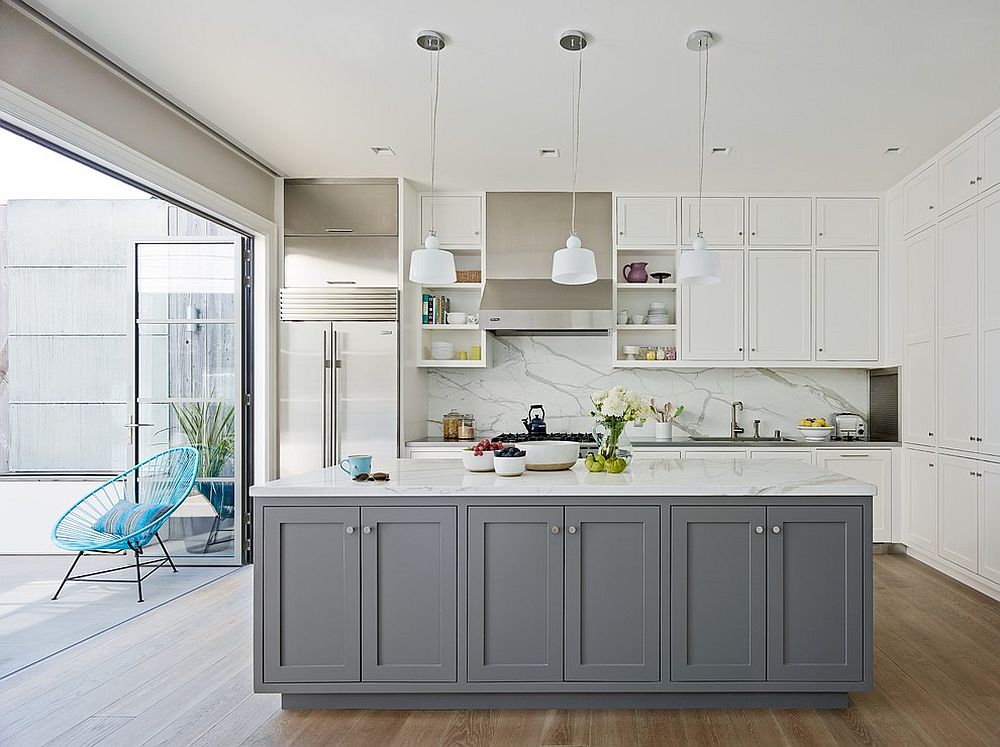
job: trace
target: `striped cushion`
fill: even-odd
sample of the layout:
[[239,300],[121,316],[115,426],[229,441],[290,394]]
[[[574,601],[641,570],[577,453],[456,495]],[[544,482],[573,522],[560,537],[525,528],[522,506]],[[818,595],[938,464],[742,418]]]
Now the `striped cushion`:
[[172,506],[168,504],[159,504],[137,503],[127,500],[121,500],[114,505],[96,521],[92,528],[99,532],[123,536],[129,535],[159,520],[171,510]]

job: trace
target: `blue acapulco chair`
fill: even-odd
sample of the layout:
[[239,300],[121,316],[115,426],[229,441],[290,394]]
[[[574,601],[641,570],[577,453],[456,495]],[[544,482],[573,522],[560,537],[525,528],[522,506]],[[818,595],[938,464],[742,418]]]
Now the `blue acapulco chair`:
[[[82,498],[61,516],[52,530],[51,539],[58,547],[78,553],[66,575],[52,599],[56,599],[67,581],[89,580],[95,576],[133,568],[131,564],[101,571],[72,576],[75,567],[85,552],[102,553],[133,552],[135,559],[136,581],[104,578],[104,582],[137,583],[138,601],[143,602],[141,583],[143,579],[168,563],[173,571],[177,571],[158,533],[160,528],[187,497],[193,486],[198,471],[200,456],[196,448],[185,446],[172,448],[157,454],[111,479]],[[128,533],[115,533],[116,523],[108,518],[129,507],[131,503],[141,504],[153,514],[137,526],[129,526],[129,521],[119,522],[129,529]],[[139,562],[143,549],[155,536],[166,557]],[[150,567],[146,574],[142,574],[142,567]],[[158,512],[152,506],[161,506]]]

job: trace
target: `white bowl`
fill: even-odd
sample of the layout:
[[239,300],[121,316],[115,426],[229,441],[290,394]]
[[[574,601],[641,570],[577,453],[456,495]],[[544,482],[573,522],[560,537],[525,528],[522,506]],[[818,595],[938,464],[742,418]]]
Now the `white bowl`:
[[448,342],[438,343],[431,343],[431,358],[435,360],[449,360],[454,359],[455,349],[453,344]]
[[492,451],[484,451],[482,455],[478,457],[471,449],[467,449],[462,452],[463,467],[467,470],[474,472],[489,472],[494,470],[494,455]]
[[666,308],[666,302],[650,302],[648,308],[650,311],[665,310]]
[[493,463],[496,474],[502,476],[518,476],[524,473],[526,466],[526,456],[520,457],[503,457],[495,456]]
[[447,323],[453,325],[464,325],[468,323],[468,314],[465,312],[448,312],[447,317]]
[[806,427],[798,426],[799,430],[807,441],[824,441],[829,440],[834,430],[834,426],[816,427]]
[[575,465],[579,457],[579,443],[574,441],[538,441],[518,444],[520,448],[526,452],[526,469],[536,471],[551,471],[569,469]]

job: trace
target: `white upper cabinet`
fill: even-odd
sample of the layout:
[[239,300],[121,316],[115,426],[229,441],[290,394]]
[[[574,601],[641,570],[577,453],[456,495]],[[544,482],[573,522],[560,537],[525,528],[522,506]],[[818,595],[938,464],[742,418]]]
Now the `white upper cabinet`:
[[936,470],[937,458],[935,454],[907,448],[904,452],[904,467],[903,471],[905,484],[903,507],[903,524],[904,540],[907,544],[935,554],[938,548],[938,476]]
[[816,246],[821,247],[873,247],[879,244],[879,200],[875,198],[830,198],[822,197],[816,199]]
[[651,196],[647,197],[617,197],[617,242],[619,246],[651,247],[677,245],[677,199],[673,197]]
[[979,402],[979,452],[1000,456],[1000,194],[994,194],[979,204],[979,281],[980,285],[979,302],[979,385],[980,389]]
[[878,359],[879,347],[879,253],[874,250],[837,250],[821,249],[816,251],[816,359],[822,361],[873,361]]
[[903,188],[904,212],[904,233],[909,233],[929,225],[940,212],[936,207],[938,190],[937,173],[937,163],[935,162],[906,182]]
[[979,513],[978,502],[980,482],[978,461],[972,459],[942,454],[938,456],[940,481],[938,493],[939,499],[938,536],[939,541],[938,552],[940,556],[973,572],[978,572],[978,529]]
[[890,449],[855,449],[842,450],[817,448],[816,465],[825,469],[875,485],[878,491],[873,499],[873,542],[891,542],[892,478],[892,454]]
[[783,360],[794,361],[806,361],[811,359],[811,252],[759,250],[750,250],[749,255],[749,299],[750,341],[749,361]]
[[[725,246],[743,246],[745,242],[745,200],[741,197],[708,197],[702,199],[702,231],[709,248]],[[682,197],[681,203],[682,244],[691,245],[698,232],[698,199],[694,197]]]
[[938,225],[938,292],[937,339],[938,378],[938,444],[944,447],[976,451],[978,432],[978,340],[977,336],[978,298],[978,263],[977,210],[969,207]]
[[[480,195],[436,195],[433,202],[434,214],[433,223],[442,247],[457,248],[473,248],[481,246],[483,242],[483,201]],[[431,197],[424,194],[421,198],[421,219],[422,227],[421,236],[424,237],[431,226]]]
[[744,253],[740,251],[719,251],[722,281],[720,284],[685,286],[682,293],[682,358],[688,360],[744,360]]
[[939,196],[940,204],[937,214],[942,214],[976,196],[978,192],[980,162],[979,155],[979,137],[977,133],[952,149],[941,157],[938,164],[939,174]]
[[917,235],[904,243],[904,250],[906,259],[905,318],[905,341],[931,340],[935,334],[937,279],[936,241],[936,230],[932,228]]
[[812,242],[812,199],[808,197],[749,197],[750,211],[750,245],[767,247],[788,246],[810,246]]
[[1000,116],[986,126],[980,133],[981,143],[981,166],[979,174],[980,178],[979,191],[983,192],[1000,183]]

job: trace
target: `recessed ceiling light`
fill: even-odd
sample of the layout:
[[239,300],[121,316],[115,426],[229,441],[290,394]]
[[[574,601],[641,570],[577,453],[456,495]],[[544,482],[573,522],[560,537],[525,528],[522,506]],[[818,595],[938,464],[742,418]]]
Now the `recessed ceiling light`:
[[904,151],[904,146],[888,146],[884,151],[884,155],[898,155]]
[[542,158],[560,158],[560,151],[555,148],[540,148],[539,151],[539,156]]
[[379,156],[394,156],[396,155],[392,148],[388,146],[372,146],[370,149],[374,155]]
[[716,146],[711,148],[711,155],[730,155],[732,151],[732,148],[728,146]]

